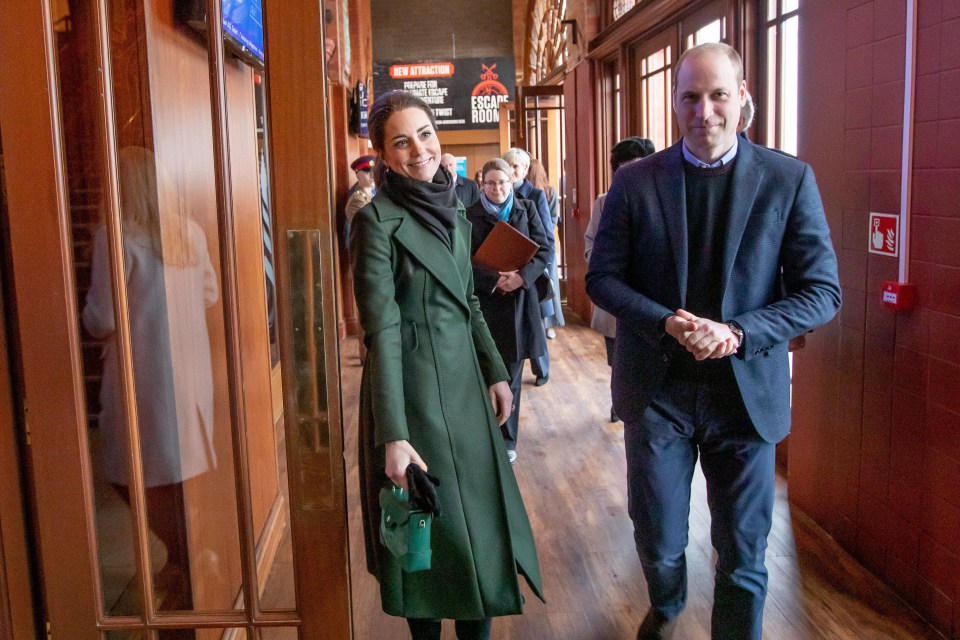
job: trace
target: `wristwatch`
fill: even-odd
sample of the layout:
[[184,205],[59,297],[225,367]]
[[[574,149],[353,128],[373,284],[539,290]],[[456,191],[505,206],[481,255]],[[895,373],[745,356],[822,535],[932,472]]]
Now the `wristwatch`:
[[728,322],[727,325],[731,332],[737,337],[738,341],[738,352],[743,345],[744,335],[743,330],[733,322]]

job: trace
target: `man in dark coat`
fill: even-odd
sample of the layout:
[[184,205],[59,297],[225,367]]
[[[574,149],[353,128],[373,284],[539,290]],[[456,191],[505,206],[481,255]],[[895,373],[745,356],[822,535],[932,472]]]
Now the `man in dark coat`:
[[458,198],[466,210],[479,201],[480,195],[478,185],[473,181],[457,174],[456,159],[452,154],[444,153],[441,157],[440,162],[450,173],[456,180],[455,190]]
[[725,640],[760,639],[767,581],[764,558],[772,517],[775,475],[775,444],[787,435],[790,425],[788,340],[832,319],[841,302],[836,259],[815,178],[809,165],[737,137],[736,129],[746,90],[740,55],[726,44],[706,44],[686,51],[675,64],[673,101],[683,139],[666,150],[618,169],[607,197],[587,275],[587,291],[594,302],[617,318],[617,341],[612,382],[614,409],[623,418],[628,471],[629,510],[652,605],[636,637],[669,638],[687,597],[686,555],[691,477],[698,457],[706,479],[712,520],[711,536],[717,555],[711,637]]

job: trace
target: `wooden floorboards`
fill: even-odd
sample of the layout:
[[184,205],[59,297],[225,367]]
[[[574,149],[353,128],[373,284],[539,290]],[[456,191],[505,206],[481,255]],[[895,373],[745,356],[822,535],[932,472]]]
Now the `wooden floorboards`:
[[[546,605],[526,591],[525,615],[496,619],[492,639],[632,640],[649,601],[633,542],[632,527],[626,509],[625,465],[622,424],[609,424],[609,377],[600,336],[584,326],[570,323],[549,344],[553,364],[548,385],[535,387],[528,367],[523,390],[517,464],[514,468],[535,533],[543,576]],[[778,481],[774,523],[767,558],[770,576],[763,637],[770,640],[935,639],[943,638],[844,551],[815,524],[788,504],[786,482]],[[409,638],[404,621],[381,613],[376,581],[365,571],[356,461],[357,396],[360,372],[356,341],[346,339],[342,346],[342,373],[350,526],[354,640]],[[708,640],[713,560],[703,476],[698,472],[694,480],[688,552],[689,604],[679,620],[677,640]],[[455,638],[451,624],[444,625],[444,640]]]

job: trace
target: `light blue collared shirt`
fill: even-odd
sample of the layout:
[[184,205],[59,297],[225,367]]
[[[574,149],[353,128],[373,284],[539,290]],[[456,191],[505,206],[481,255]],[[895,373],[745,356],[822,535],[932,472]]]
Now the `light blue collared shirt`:
[[701,168],[717,168],[732,161],[737,153],[739,143],[735,135],[734,143],[732,147],[718,160],[712,163],[705,163],[694,155],[688,148],[684,140],[682,146],[682,151],[684,159],[695,166]]

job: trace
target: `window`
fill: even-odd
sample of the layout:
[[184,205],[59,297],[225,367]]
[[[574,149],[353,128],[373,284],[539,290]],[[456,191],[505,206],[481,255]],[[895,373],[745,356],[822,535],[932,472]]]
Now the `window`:
[[653,141],[656,149],[661,150],[673,143],[671,96],[673,56],[673,47],[668,45],[640,58],[639,76],[641,93],[640,100],[641,115],[640,130],[643,136]]
[[597,158],[597,193],[605,192],[609,186],[611,179],[609,163],[610,152],[613,146],[621,138],[620,101],[620,76],[617,59],[603,63],[598,91],[598,131],[599,151]]
[[797,154],[798,51],[798,14],[799,0],[766,0],[767,7],[765,24],[766,29],[767,80],[765,117],[766,145],[777,148],[792,154]]
[[725,22],[724,18],[719,18],[698,29],[693,33],[687,35],[686,44],[687,49],[697,45],[709,42],[719,42],[723,40],[725,34],[724,33]]
[[613,0],[613,20],[617,20],[635,6],[637,0]]

